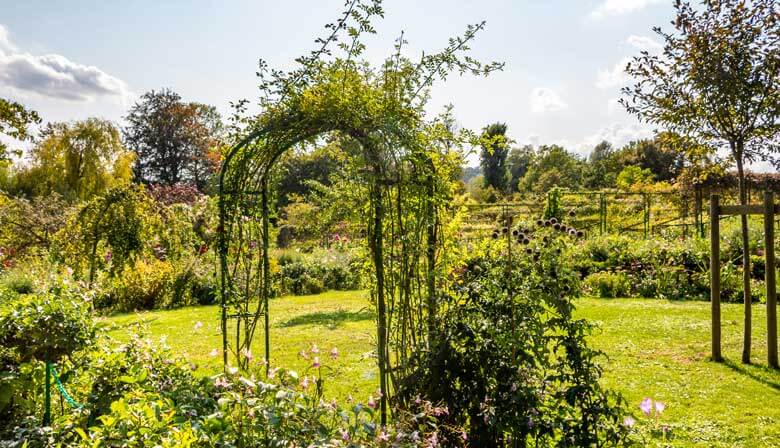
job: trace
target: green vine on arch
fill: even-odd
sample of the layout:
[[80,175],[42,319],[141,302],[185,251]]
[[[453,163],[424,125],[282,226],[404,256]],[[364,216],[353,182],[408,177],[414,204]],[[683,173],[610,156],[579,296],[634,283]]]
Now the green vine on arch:
[[[360,36],[375,33],[370,20],[384,14],[379,0],[368,2],[352,0],[339,21],[326,27],[332,33],[318,41],[323,47],[298,60],[300,67],[290,72],[272,71],[261,61],[259,70],[262,112],[251,117],[245,114],[247,101],[237,102],[233,130],[236,143],[225,156],[220,175],[218,243],[222,308],[223,362],[228,365],[228,351],[235,355],[239,368],[247,365],[253,337],[262,317],[265,321],[266,359],[270,353],[268,317],[269,280],[269,180],[281,155],[295,145],[315,142],[323,134],[335,134],[360,146],[361,152],[350,162],[356,190],[362,194],[366,249],[373,269],[371,297],[377,312],[377,362],[379,370],[382,423],[386,422],[387,404],[392,385],[410,370],[406,363],[410,353],[425,348],[436,332],[437,290],[447,257],[443,250],[452,240],[452,211],[447,209],[463,153],[457,150],[477,138],[468,131],[456,132],[450,115],[428,120],[424,111],[430,88],[436,80],[444,80],[452,72],[486,75],[504,66],[498,63],[483,64],[468,56],[468,44],[484,26],[484,22],[467,27],[466,34],[452,39],[442,52],[423,55],[417,63],[402,55],[403,35],[396,41],[395,51],[379,68],[358,60],[364,49]],[[337,41],[344,29],[351,42],[338,45],[345,54],[325,61],[331,54],[328,45]],[[235,320],[235,345],[228,343],[228,320]]]

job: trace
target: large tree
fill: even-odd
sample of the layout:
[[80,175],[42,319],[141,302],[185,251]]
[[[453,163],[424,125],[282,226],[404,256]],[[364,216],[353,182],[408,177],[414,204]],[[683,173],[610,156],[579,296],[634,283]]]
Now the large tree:
[[510,191],[515,192],[519,191],[519,183],[530,167],[534,159],[534,151],[532,145],[525,145],[521,147],[516,147],[511,149],[507,158],[507,163],[509,174],[509,185]]
[[482,146],[480,156],[480,164],[483,170],[484,182],[484,187],[492,187],[501,192],[508,192],[509,175],[506,162],[509,151],[509,145],[506,137],[507,127],[506,123],[494,123],[487,126],[483,129],[482,140]]
[[131,109],[127,117],[128,125],[124,130],[125,143],[139,156],[134,169],[137,179],[142,182],[169,185],[180,183],[192,183],[202,190],[206,188],[212,175],[216,172],[217,168],[213,154],[218,148],[222,131],[221,117],[213,106],[192,102],[184,102],[179,94],[167,89],[158,92],[152,91],[145,93]]
[[538,149],[531,165],[519,185],[520,190],[537,193],[545,193],[555,186],[570,189],[578,189],[582,184],[584,165],[582,160],[559,145],[543,145]]
[[[667,32],[655,27],[655,31],[664,41],[663,54],[642,53],[627,66],[626,72],[637,80],[635,84],[624,89],[622,102],[628,111],[645,120],[715,148],[726,148],[738,169],[740,204],[746,204],[745,163],[771,157],[778,149],[777,139],[780,128],[780,14],[780,4],[775,0],[706,0],[700,5],[692,5],[690,1],[677,0],[674,5],[676,12],[673,31]],[[742,361],[749,364],[751,348],[751,326],[750,267],[747,215],[741,217],[743,253],[744,333]]]
[[72,123],[50,123],[41,132],[40,141],[30,150],[29,159],[30,163],[17,174],[19,191],[30,196],[47,195],[56,192],[70,200],[86,200],[95,195],[101,194],[112,187],[130,182],[132,176],[131,167],[135,155],[123,146],[118,129],[109,120],[90,118],[85,120]]
[[[32,135],[28,129],[31,125],[40,123],[41,120],[37,112],[27,109],[22,105],[16,102],[6,99],[0,98],[0,134],[22,141],[32,140]],[[9,155],[7,145],[0,140],[0,159],[7,159]]]

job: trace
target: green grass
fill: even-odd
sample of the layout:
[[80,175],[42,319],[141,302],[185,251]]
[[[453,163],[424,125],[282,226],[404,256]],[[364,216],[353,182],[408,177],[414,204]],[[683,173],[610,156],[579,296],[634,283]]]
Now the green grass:
[[[754,306],[753,365],[745,366],[739,362],[742,336],[742,305],[726,304],[723,308],[723,353],[727,361],[719,365],[709,361],[709,303],[630,299],[579,299],[578,316],[596,322],[601,328],[590,337],[592,345],[607,354],[603,384],[622,392],[640,423],[638,404],[645,396],[661,401],[668,405],[660,422],[671,427],[670,446],[780,447],[780,372],[766,368],[765,312],[762,306]],[[326,380],[326,395],[364,397],[376,389],[375,363],[370,356],[375,339],[373,318],[365,292],[331,292],[313,296],[280,298],[271,301],[271,363],[304,372],[311,362],[298,357],[298,352],[316,343],[321,350],[321,361],[330,368]],[[156,338],[164,336],[175,351],[197,364],[203,375],[219,371],[221,359],[209,356],[210,352],[222,344],[218,329],[218,307],[208,306],[116,316],[103,320],[118,340],[126,339],[137,322],[142,322],[149,336]],[[334,346],[341,352],[339,360],[331,361],[326,353]],[[261,335],[253,353],[262,357]],[[649,445],[662,446],[661,437],[648,441]],[[195,331],[195,322],[203,322],[203,327]]]

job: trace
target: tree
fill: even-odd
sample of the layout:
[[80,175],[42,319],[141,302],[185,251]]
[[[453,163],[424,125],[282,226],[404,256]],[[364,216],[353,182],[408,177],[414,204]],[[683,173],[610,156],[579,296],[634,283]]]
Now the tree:
[[483,171],[484,181],[484,187],[492,187],[501,192],[507,192],[509,177],[506,163],[509,150],[508,142],[506,137],[507,125],[504,123],[493,123],[483,129],[480,159],[480,163]]
[[649,169],[658,181],[669,181],[677,177],[684,164],[685,154],[675,150],[660,138],[644,139],[631,142],[621,150],[623,165],[637,165],[643,169]]
[[575,189],[582,185],[583,163],[578,157],[557,145],[548,146],[544,145],[539,148],[530,167],[520,183],[520,190],[538,193],[545,193],[554,186]]
[[618,158],[618,154],[614,149],[611,143],[603,141],[595,146],[588,158],[588,164],[585,171],[584,185],[589,188],[605,188],[614,187],[617,175],[623,167]]
[[519,182],[526,173],[533,162],[534,156],[533,146],[529,145],[524,145],[526,146],[512,148],[507,158],[507,162],[509,173],[509,185],[510,191],[515,192],[519,191]]
[[[36,111],[26,109],[23,105],[6,99],[0,98],[0,134],[8,136],[18,140],[25,141],[32,140],[32,136],[27,128],[31,125],[42,122]],[[0,141],[0,159],[5,160],[8,156],[8,146],[4,143]]]
[[[626,72],[637,80],[634,86],[623,89],[624,97],[620,100],[629,112],[648,122],[664,126],[669,130],[715,148],[726,147],[737,166],[740,204],[747,204],[744,167],[746,162],[767,158],[778,151],[777,138],[780,126],[780,40],[777,36],[780,23],[780,6],[776,0],[709,0],[695,6],[689,1],[677,0],[675,6],[674,32],[655,31],[664,41],[663,55],[657,55],[644,52],[627,66]],[[747,215],[741,216],[743,256],[744,321],[743,362],[750,363],[752,325],[751,320],[750,265]]]
[[135,167],[136,178],[141,182],[172,185],[184,182],[196,185],[201,191],[206,188],[212,175],[216,172],[218,159],[213,153],[219,145],[222,133],[221,117],[213,106],[191,102],[185,103],[178,94],[167,89],[158,92],[152,91],[145,93],[131,109],[127,117],[128,125],[123,132],[126,144],[135,151],[138,157]]
[[135,155],[123,147],[118,129],[109,121],[95,117],[73,123],[49,123],[41,133],[41,140],[30,151],[30,166],[22,169],[18,176],[18,188],[30,196],[46,195],[56,192],[69,200],[85,200],[102,193],[115,186],[129,183],[132,178],[131,168]]
[[616,182],[617,189],[618,188],[625,191],[630,191],[634,189],[652,184],[654,180],[654,174],[648,169],[633,165],[624,168],[617,177]]

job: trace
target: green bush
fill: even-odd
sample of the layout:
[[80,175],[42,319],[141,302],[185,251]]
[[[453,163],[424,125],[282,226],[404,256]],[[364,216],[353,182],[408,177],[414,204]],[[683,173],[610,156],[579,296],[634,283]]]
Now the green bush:
[[631,284],[628,275],[622,272],[610,273],[612,272],[596,272],[585,278],[583,282],[583,286],[586,292],[596,297],[609,298],[628,297],[631,293]]
[[348,252],[320,249],[304,256],[296,252],[284,251],[277,258],[279,269],[276,282],[282,294],[306,295],[319,293],[329,290],[349,290],[361,288],[361,259]]
[[45,294],[24,296],[4,308],[0,315],[0,343],[5,350],[10,350],[12,354],[19,362],[42,361],[56,362],[88,344],[94,336],[94,327],[91,319],[90,304],[81,297],[67,294],[57,295],[47,293]]
[[29,294],[34,292],[35,288],[33,278],[28,274],[19,270],[13,270],[5,274],[0,282],[0,288],[19,294]]

